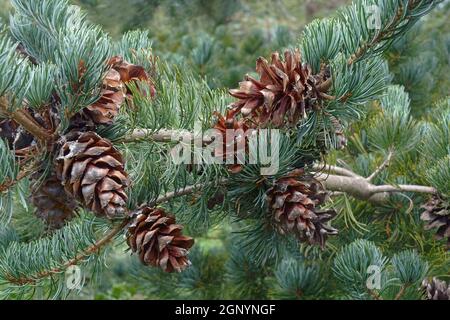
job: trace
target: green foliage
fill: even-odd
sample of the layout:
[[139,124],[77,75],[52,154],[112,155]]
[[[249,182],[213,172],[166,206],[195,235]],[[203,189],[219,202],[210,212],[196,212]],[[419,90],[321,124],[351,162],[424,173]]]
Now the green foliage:
[[319,296],[323,287],[324,279],[317,264],[310,266],[303,261],[297,261],[289,258],[283,260],[278,266],[275,272],[275,278],[276,276],[278,286],[272,295],[278,299],[309,299]]
[[340,49],[341,41],[341,29],[340,20],[333,18],[327,19],[315,20],[306,26],[303,32],[300,46],[302,49],[302,53],[309,65],[311,65],[313,72],[317,73],[320,69],[321,63],[326,63],[334,59],[337,55]]
[[[76,257],[88,247],[94,244],[96,238],[94,228],[97,224],[96,230],[101,230],[100,225],[94,222],[92,218],[85,217],[80,220],[72,222],[65,228],[56,232],[50,236],[28,242],[11,242],[0,250],[0,287],[2,287],[1,293],[3,298],[28,298],[33,297],[36,293],[36,287],[42,288],[42,292],[37,293],[43,297],[52,298],[63,297],[68,294],[67,288],[63,280],[65,269],[64,264],[71,259]],[[52,273],[50,278],[43,278],[39,275],[50,270],[60,270],[60,271]],[[83,262],[92,262],[97,258],[94,256],[87,256]],[[4,228],[3,233],[9,233],[11,232]],[[12,282],[15,286],[6,285]],[[2,239],[6,236],[2,234]]]
[[368,135],[369,141],[374,147],[385,151],[390,150],[399,153],[408,151],[417,146],[421,138],[422,134],[418,125],[410,116],[409,99],[403,88],[398,86],[390,86],[386,92],[386,94],[380,101],[382,109],[382,116],[378,117],[368,129]]
[[56,67],[51,64],[46,64],[44,63],[32,68],[30,80],[29,88],[26,93],[26,98],[29,103],[30,107],[37,108],[41,107],[48,103],[51,97],[53,88],[53,84],[48,79],[54,79],[56,71]]
[[437,161],[426,173],[426,178],[430,185],[435,186],[438,191],[443,195],[449,197],[450,195],[449,191],[450,189],[450,155],[447,156]]
[[[269,285],[267,277],[269,275],[270,269],[256,264],[250,256],[244,251],[240,247],[237,242],[240,237],[236,237],[232,242],[232,246],[228,249],[230,254],[226,264],[226,279],[231,285],[231,289],[230,296],[233,297],[245,299],[257,299],[266,298],[268,293]],[[252,283],[251,287],[247,283]]]
[[349,55],[356,54],[359,50],[363,51],[356,58],[357,60],[366,58],[374,54],[379,54],[386,50],[395,39],[396,36],[403,34],[410,29],[419,18],[429,12],[439,2],[430,0],[417,2],[411,5],[406,1],[376,0],[366,0],[362,1],[358,1],[340,11],[339,16],[343,23],[342,28],[344,48],[345,52]]
[[398,278],[401,283],[406,284],[414,284],[418,285],[425,277],[427,273],[428,269],[428,264],[422,260],[416,251],[403,251],[397,254],[393,257],[391,262],[394,270],[394,275]]
[[336,99],[331,104],[329,112],[336,116],[345,120],[354,119],[358,114],[358,110],[357,106],[363,105],[369,101],[379,98],[386,86],[388,80],[387,71],[387,67],[385,63],[382,59],[375,58],[362,62],[353,63],[349,66],[344,58],[341,54],[332,62],[333,86],[332,92]]
[[351,297],[356,299],[367,298],[370,296],[370,290],[367,284],[372,272],[383,272],[386,267],[387,260],[373,242],[362,240],[356,240],[356,241],[343,247],[341,251],[334,260],[333,272],[342,284],[342,285]]
[[450,64],[448,60],[449,52],[449,34],[444,30],[448,30],[448,11],[450,7],[449,1],[440,4],[440,9],[433,12],[430,18],[420,22],[404,35],[398,38],[393,44],[386,54],[389,62],[390,69],[394,76],[394,81],[403,85],[409,94],[412,101],[411,106],[413,115],[418,116],[422,116],[428,112],[430,106],[448,94],[449,79],[448,75],[450,68]]
[[[0,139],[0,185],[8,185],[13,184],[16,179],[17,175],[19,171],[19,167],[13,156],[12,152],[9,150],[8,143],[2,139]],[[3,225],[7,225],[13,213],[14,209],[14,201],[13,192],[0,192],[0,223]]]

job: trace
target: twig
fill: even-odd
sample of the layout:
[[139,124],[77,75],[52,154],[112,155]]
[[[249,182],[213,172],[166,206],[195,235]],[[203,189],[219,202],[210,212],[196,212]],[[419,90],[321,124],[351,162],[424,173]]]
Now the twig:
[[[159,197],[153,202],[147,205],[149,206],[153,206],[169,201],[174,198],[181,196],[187,195],[192,193],[195,191],[204,187],[204,184],[200,183],[194,185],[188,186],[179,190],[166,193],[166,194]],[[227,180],[222,180],[221,183],[223,183]]]
[[379,294],[379,293],[374,290],[370,289],[368,289],[368,291],[372,298],[374,298],[376,300],[383,300],[383,299]]
[[[397,24],[399,23],[403,16],[405,8],[401,4],[398,8],[394,18],[390,22],[388,26],[384,31],[380,32],[374,37],[370,43],[366,43],[362,45],[348,58],[347,63],[349,66],[355,62],[364,55],[367,51],[373,47],[379,42],[383,40],[388,36],[390,32],[394,32]],[[415,8],[418,3],[421,3],[421,1],[413,0],[408,0],[408,4],[406,9],[410,9],[411,10]],[[405,20],[410,19],[414,15],[409,15]]]
[[7,114],[7,115],[35,137],[40,140],[44,142],[50,141],[52,137],[52,133],[48,131],[40,125],[30,116],[26,110],[21,109],[10,112],[8,110],[8,102],[6,97],[0,97],[0,111]]
[[322,163],[318,163],[320,164],[314,164],[312,168],[316,171],[327,171],[335,173],[339,175],[347,176],[349,177],[362,178],[361,176],[350,170],[340,167],[332,165],[326,165]]
[[408,285],[402,285],[399,291],[396,295],[394,299],[395,300],[399,300],[404,294]]
[[374,204],[381,204],[386,202],[389,197],[389,193],[398,192],[412,192],[432,194],[436,194],[437,190],[433,187],[417,185],[374,185],[366,180],[365,178],[358,178],[346,176],[334,175],[329,175],[325,173],[320,173],[315,176],[318,180],[322,181],[326,189],[330,191],[334,191],[343,192],[358,199],[370,202]]
[[[128,216],[122,220],[121,223],[112,229],[100,239],[77,255],[60,266],[53,269],[41,272],[32,276],[17,278],[11,276],[7,277],[7,280],[12,283],[19,285],[33,284],[40,279],[42,279],[62,272],[71,266],[77,264],[87,257],[91,255],[99,252],[101,248],[109,243],[129,224],[132,217]],[[177,191],[167,193],[159,197],[149,205],[154,206],[168,201],[179,196],[187,195],[204,186],[203,184],[195,184],[197,185],[188,186]]]
[[[126,143],[144,141],[149,141],[165,143],[166,142],[177,141],[181,138],[184,140],[193,141],[195,138],[194,134],[186,130],[178,129],[161,129],[157,131],[154,131],[150,129],[136,129],[119,141]],[[208,142],[212,141],[211,138],[206,137],[202,137],[203,141]]]
[[[355,62],[364,55],[367,51],[373,47],[380,41],[390,33],[388,32],[392,32],[395,30],[395,26],[401,19],[403,15],[403,11],[404,9],[402,5],[400,5],[397,11],[395,17],[391,21],[387,29],[383,31],[378,33],[370,42],[362,45],[348,58],[347,63],[349,66]],[[416,5],[417,0],[409,0],[408,3],[408,8],[413,10]]]
[[21,180],[27,176],[31,173],[27,170],[22,170],[24,171],[20,171],[15,179],[10,179],[1,184],[0,185],[0,193],[1,193],[9,189],[19,182]]
[[390,193],[395,192],[408,192],[421,193],[436,194],[437,190],[433,187],[418,185],[396,185],[398,186],[390,185],[382,185],[376,186],[372,185],[370,189],[373,194],[386,192]]
[[391,160],[393,156],[393,151],[389,151],[388,155],[381,165],[378,167],[376,169],[370,176],[365,179],[369,182],[373,180],[376,176],[388,166],[389,166]]

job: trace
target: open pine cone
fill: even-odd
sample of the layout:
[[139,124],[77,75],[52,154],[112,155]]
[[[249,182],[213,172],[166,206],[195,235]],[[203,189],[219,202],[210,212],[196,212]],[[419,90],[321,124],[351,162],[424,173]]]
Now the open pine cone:
[[311,178],[303,177],[303,170],[298,169],[285,176],[277,180],[272,188],[267,191],[267,202],[269,209],[273,212],[274,220],[279,232],[283,234],[290,233],[294,233],[300,240],[313,244],[319,244],[323,249],[328,235],[337,235],[337,230],[326,223],[336,216],[336,212],[332,209],[323,211],[319,210],[318,206],[322,205],[325,201],[327,194],[323,189],[320,183]]
[[119,72],[111,68],[107,73],[104,79],[103,86],[99,100],[83,109],[83,113],[96,124],[105,124],[109,125],[112,124],[113,120],[117,115],[121,106],[125,99],[125,88]]
[[[149,91],[152,97],[155,95],[155,88],[151,80],[143,67],[126,62],[121,56],[116,56],[111,58],[108,62],[109,69],[103,81],[103,86],[99,100],[83,109],[82,111],[82,117],[86,119],[92,120],[93,124],[97,125],[101,124],[108,125],[112,124],[114,119],[118,115],[121,105],[124,103],[126,95],[132,95],[131,94],[126,85],[128,82],[139,81],[147,82],[149,86]],[[78,119],[81,115],[77,114],[74,118],[74,121],[83,121]]]
[[428,222],[424,229],[428,230],[436,228],[436,237],[438,240],[442,239],[447,238],[447,249],[450,250],[450,203],[441,199],[437,196],[433,196],[428,202],[421,207],[426,210],[421,214],[421,220]]
[[[233,173],[239,173],[242,169],[242,163],[238,162],[244,162],[248,149],[248,140],[245,136],[250,133],[248,130],[252,130],[248,122],[244,119],[237,120],[229,110],[225,117],[218,113],[214,113],[218,118],[214,128],[221,133],[223,146],[216,156],[223,158],[224,164],[227,158],[233,159],[233,164],[228,165],[228,170]],[[228,131],[234,135],[227,137],[227,130],[232,129]],[[238,159],[239,153],[245,158]]]
[[425,291],[426,297],[429,300],[450,300],[450,285],[447,285],[445,281],[442,281],[434,277],[433,278],[431,282],[426,279],[422,282],[422,287]]
[[[155,86],[149,76],[145,70],[142,66],[132,64],[126,61],[120,56],[115,56],[110,59],[109,63],[115,71],[116,70],[120,75],[121,82],[126,83],[135,81],[139,81],[148,83],[149,87],[148,93],[153,97],[155,96],[156,92]],[[131,94],[130,90],[127,90],[128,94]]]
[[123,216],[126,210],[125,205],[128,198],[124,190],[129,184],[129,180],[124,168],[124,161],[120,153],[108,140],[103,138],[92,132],[77,134],[75,139],[68,139],[61,148],[57,160],[57,168],[58,176],[61,180],[67,192],[83,203],[86,207],[98,215],[113,218]]
[[54,174],[41,183],[36,185],[32,190],[31,201],[36,208],[36,215],[40,218],[44,220],[49,229],[58,229],[63,227],[66,222],[71,220],[74,216],[77,205],[76,201],[69,195],[65,192],[64,188],[61,184],[61,182]]
[[324,83],[329,78],[329,74],[323,70],[319,75],[313,75],[309,66],[302,64],[299,50],[293,51],[286,51],[284,54],[284,61],[281,60],[279,54],[276,52],[272,54],[272,58],[270,63],[261,57],[257,60],[256,69],[260,76],[258,81],[247,74],[245,81],[241,82],[239,89],[235,89],[228,91],[231,95],[239,100],[232,105],[233,111],[251,119],[260,125],[264,126],[270,123],[276,127],[282,127],[286,122],[294,126],[300,119],[305,117],[307,109],[311,109],[314,102],[324,94],[318,89],[320,84]]
[[164,210],[160,208],[143,207],[131,214],[132,221],[128,227],[127,238],[127,242],[133,252],[137,252],[142,263],[146,265],[150,265],[160,267],[166,272],[181,271],[191,264],[187,257],[188,251],[194,243],[194,239],[182,235],[182,226],[177,224],[175,218],[166,214]]

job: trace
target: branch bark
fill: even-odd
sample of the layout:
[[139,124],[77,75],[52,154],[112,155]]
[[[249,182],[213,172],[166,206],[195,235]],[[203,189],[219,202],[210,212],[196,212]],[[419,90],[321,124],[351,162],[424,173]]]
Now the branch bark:
[[[182,138],[185,140],[194,140],[195,137],[193,133],[186,130],[180,129],[161,129],[156,131],[149,129],[135,129],[129,134],[124,137],[120,142],[126,143],[144,141],[144,140],[149,141],[164,143],[166,142],[177,141],[177,139]],[[203,142],[208,142],[213,141],[207,137],[203,137]]]
[[365,179],[369,182],[371,181],[381,172],[388,166],[389,166],[391,160],[393,156],[393,152],[391,151],[390,150],[387,157],[384,161],[370,176]]
[[322,172],[326,171],[338,174],[339,175],[357,178],[362,178],[361,176],[350,170],[340,167],[332,165],[326,165],[322,163],[317,164],[313,165],[313,170]]
[[8,110],[8,102],[6,97],[0,97],[0,111],[7,114],[7,115],[35,137],[41,141],[46,142],[52,139],[52,133],[48,131],[37,123],[28,113],[26,110],[21,109],[10,112]]
[[374,204],[383,204],[388,200],[390,193],[399,192],[411,192],[433,194],[437,193],[437,190],[433,187],[417,185],[374,185],[362,177],[358,178],[346,176],[333,175],[329,175],[325,173],[317,173],[316,178],[322,182],[327,190],[332,191],[343,192],[358,199],[370,202]]

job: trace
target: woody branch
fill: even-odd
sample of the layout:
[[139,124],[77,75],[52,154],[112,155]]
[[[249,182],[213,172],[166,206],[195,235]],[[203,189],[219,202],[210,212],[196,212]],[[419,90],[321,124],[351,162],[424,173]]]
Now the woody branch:
[[[375,204],[381,204],[386,202],[389,198],[390,194],[398,192],[408,192],[434,194],[437,193],[436,189],[429,186],[400,184],[402,185],[391,185],[387,184],[381,185],[376,185],[371,182],[380,172],[388,166],[393,156],[393,152],[390,151],[387,157],[381,165],[368,177],[363,177],[348,169],[333,165],[315,164],[312,169],[316,172],[316,178],[322,182],[327,190],[335,192],[343,192],[355,198]],[[191,132],[185,131],[165,129],[154,131],[146,129],[136,129],[122,140],[124,142],[130,142],[149,141],[157,143],[162,143],[171,141],[172,137],[181,136],[187,139],[195,139]]]

